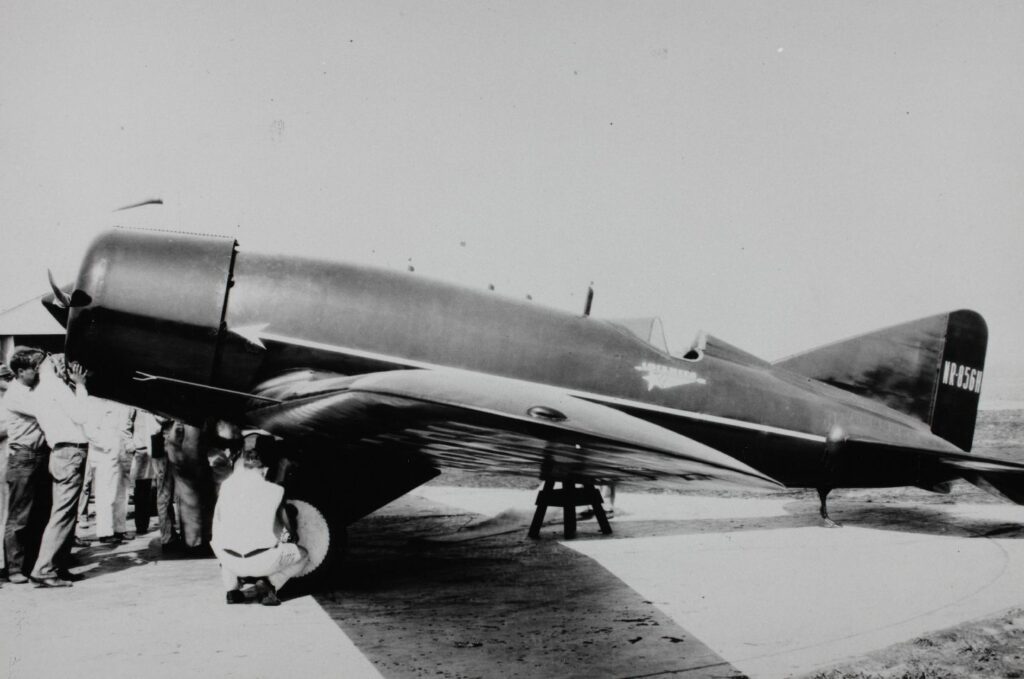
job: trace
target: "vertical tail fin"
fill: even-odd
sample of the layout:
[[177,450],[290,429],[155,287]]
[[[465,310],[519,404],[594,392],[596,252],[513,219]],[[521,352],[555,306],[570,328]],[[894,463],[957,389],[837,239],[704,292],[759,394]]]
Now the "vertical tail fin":
[[941,359],[939,365],[929,424],[933,433],[967,451],[971,450],[982,383],[988,336],[987,326],[983,318],[975,312],[966,309],[949,313]]
[[877,401],[927,423],[934,433],[964,450],[971,449],[987,344],[987,326],[981,315],[969,310],[958,310],[921,319],[858,336],[783,359],[773,365]]

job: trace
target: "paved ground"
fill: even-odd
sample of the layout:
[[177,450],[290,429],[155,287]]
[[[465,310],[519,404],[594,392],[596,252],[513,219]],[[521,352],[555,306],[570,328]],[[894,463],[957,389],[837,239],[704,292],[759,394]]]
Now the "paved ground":
[[1008,505],[835,502],[833,513],[847,522],[843,529],[818,528],[815,503],[783,496],[749,499],[620,493],[613,537],[600,536],[593,521],[581,523],[579,540],[562,542],[557,525],[547,525],[539,542],[524,538],[534,495],[531,491],[427,486],[352,527],[350,555],[336,589],[290,599],[280,608],[224,605],[213,559],[163,559],[148,534],[114,550],[91,548],[83,552],[85,580],[68,590],[43,590],[6,584],[0,590],[0,675],[21,679],[57,676],[98,677],[481,677],[662,676],[771,678],[796,675],[934,630],[1024,604],[1024,508]]
[[87,577],[68,589],[42,589],[5,583],[0,591],[0,676],[15,679],[41,679],[67,677],[118,679],[204,677],[236,677],[240,679],[290,677],[298,668],[312,676],[341,676],[338,668],[351,668],[344,676],[369,677],[380,675],[310,597],[295,599],[275,609],[254,605],[226,606],[220,586],[217,563],[212,559],[163,559],[150,534],[114,549],[89,549],[82,555],[87,565],[73,569]]

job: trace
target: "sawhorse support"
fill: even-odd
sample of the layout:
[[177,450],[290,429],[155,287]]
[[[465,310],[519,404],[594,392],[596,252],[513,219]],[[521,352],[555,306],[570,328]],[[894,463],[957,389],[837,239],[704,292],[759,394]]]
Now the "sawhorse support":
[[537,494],[535,514],[528,533],[529,537],[536,539],[540,537],[540,530],[548,507],[563,507],[564,539],[573,539],[576,535],[577,524],[576,507],[581,506],[591,506],[603,534],[611,534],[612,530],[603,506],[601,494],[591,482],[582,482],[577,489],[577,483],[572,481],[560,481],[562,488],[555,490],[555,480],[546,480],[542,489]]

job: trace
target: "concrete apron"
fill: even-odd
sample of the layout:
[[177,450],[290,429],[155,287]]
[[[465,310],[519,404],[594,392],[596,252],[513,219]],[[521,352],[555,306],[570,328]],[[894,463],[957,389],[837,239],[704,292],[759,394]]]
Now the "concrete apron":
[[111,679],[206,677],[236,677],[240,679],[306,676],[339,676],[368,677],[381,676],[309,595],[274,608],[251,605],[225,605],[216,559],[162,559],[150,533],[112,550],[91,548],[79,555],[87,564],[72,570],[87,577],[70,588],[42,589],[27,585],[4,584],[0,592],[0,678],[21,679],[70,676]]
[[291,600],[276,608],[224,605],[215,559],[165,559],[146,536],[115,549],[91,548],[83,552],[85,580],[68,589],[50,590],[5,584],[0,592],[0,676],[20,678],[74,675],[84,677],[282,677],[633,676],[657,674],[771,677],[797,674],[918,635],[1023,604],[1021,508],[1008,505],[886,506],[836,502],[832,512],[848,524],[837,531],[817,527],[816,502],[787,498],[729,499],[695,496],[619,494],[614,536],[600,537],[595,521],[580,523],[580,539],[563,542],[555,510],[537,542],[524,537],[532,513],[533,491],[426,487],[352,526],[351,555],[337,589]]
[[[815,526],[816,503],[807,502],[794,517],[792,499],[744,499],[619,493],[613,538],[579,539],[563,543],[599,563],[734,666],[755,679],[798,675],[933,631],[1024,605],[1024,540],[1019,527],[1024,521],[1024,507],[1008,505],[863,506],[841,530]],[[514,491],[496,490],[491,504],[486,490],[424,488],[427,495],[484,514],[513,500]],[[664,520],[674,524],[668,532],[657,527]]]

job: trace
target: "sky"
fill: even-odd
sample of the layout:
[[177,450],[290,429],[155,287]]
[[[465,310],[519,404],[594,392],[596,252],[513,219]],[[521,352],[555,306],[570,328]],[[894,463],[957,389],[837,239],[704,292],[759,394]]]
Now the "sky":
[[[87,243],[106,225],[133,224],[236,236],[243,250],[261,250],[378,265],[477,287],[578,313],[592,284],[595,317],[662,316],[672,348],[685,349],[702,329],[769,360],[895,323],[959,308],[974,308],[988,319],[990,338],[986,378],[1024,368],[1024,279],[1019,256],[1024,250],[1024,2],[700,2],[461,2],[1,2],[0,9],[0,241],[7,254],[0,278],[0,309],[44,291],[48,267],[60,281],[72,281]],[[115,213],[117,207],[157,197],[165,204]]]

